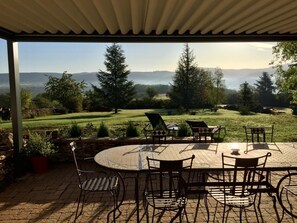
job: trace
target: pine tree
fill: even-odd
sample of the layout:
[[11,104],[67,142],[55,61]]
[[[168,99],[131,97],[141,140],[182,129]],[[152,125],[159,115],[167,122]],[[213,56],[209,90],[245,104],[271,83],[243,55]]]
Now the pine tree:
[[273,86],[273,83],[270,76],[267,72],[263,72],[262,75],[259,80],[255,83],[257,94],[258,92],[259,101],[263,106],[267,106],[272,105],[274,101],[273,102],[274,97],[273,93],[275,89],[275,86]]
[[129,103],[133,98],[135,94],[135,89],[133,81],[128,81],[128,76],[131,72],[126,68],[128,67],[125,63],[125,59],[124,53],[120,45],[115,43],[107,48],[105,55],[105,61],[104,63],[106,67],[106,71],[101,70],[97,73],[97,77],[99,82],[99,87],[93,86],[94,91],[100,94],[102,99],[104,100],[106,105],[115,110],[115,113],[118,113],[118,109],[123,107]]
[[241,114],[249,114],[253,106],[253,92],[250,86],[247,82],[244,82],[244,83],[240,85],[239,98],[240,110]]
[[223,101],[224,97],[224,92],[225,86],[223,78],[224,75],[221,68],[216,68],[213,75],[213,84],[215,88],[215,101],[216,105],[217,105]]
[[189,110],[191,108],[198,107],[203,105],[207,99],[206,89],[210,81],[210,77],[209,72],[207,72],[202,69],[198,68],[194,61],[195,61],[195,57],[192,50],[189,48],[188,44],[185,44],[185,47],[178,63],[178,66],[174,78],[173,76],[173,81],[172,88],[168,95],[173,102],[177,105],[184,108],[185,110]]

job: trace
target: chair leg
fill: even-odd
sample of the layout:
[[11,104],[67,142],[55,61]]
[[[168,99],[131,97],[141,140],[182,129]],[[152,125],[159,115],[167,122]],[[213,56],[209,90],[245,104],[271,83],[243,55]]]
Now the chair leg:
[[80,190],[80,192],[77,203],[77,207],[75,215],[75,221],[79,215],[78,216],[78,212],[81,200],[82,192],[82,190]]
[[254,209],[257,220],[257,223],[259,223],[259,220],[257,210],[255,202],[254,204]]
[[148,210],[149,206],[148,208],[149,205],[146,203],[144,203],[144,209],[146,217],[147,223],[149,222],[149,215],[148,211],[150,210]]
[[[187,213],[186,208],[184,208],[184,213],[186,218],[186,222],[189,223],[189,221]],[[182,217],[182,215],[180,216]],[[182,218],[180,219],[182,220]]]
[[240,223],[242,223],[242,216],[243,208],[239,208],[240,214],[239,212],[240,216]]
[[114,208],[110,211],[108,212],[107,217],[107,222],[109,222],[109,219],[112,212],[113,214],[113,222],[115,222],[116,216],[115,216],[117,208],[118,210],[117,201],[117,192],[115,191],[111,191],[112,196],[113,198],[113,202]]
[[[230,207],[228,208],[227,213],[227,215],[226,212],[226,205],[224,205],[223,211],[223,215],[222,222],[224,223],[226,220],[226,223],[229,221],[227,220],[228,218],[229,213],[232,208]],[[226,215],[226,219],[225,216],[225,214]]]
[[277,210],[276,203],[276,197],[274,196],[272,196],[273,202],[273,207],[275,211],[278,223],[279,222],[281,222],[281,220],[279,214]]
[[[85,199],[86,191],[85,191],[81,189],[80,192],[80,194],[78,200],[77,208],[75,217],[75,221],[83,212],[84,205],[85,203]],[[78,214],[79,206],[81,206],[81,209],[79,213]]]
[[174,221],[177,217],[181,217],[182,212],[183,208],[179,208],[175,216],[171,219],[170,223],[173,223]]
[[155,208],[153,208],[152,221],[152,223],[154,223],[155,210]]
[[218,206],[218,202],[216,202],[215,210],[214,213],[213,222],[215,222],[216,215]]
[[198,202],[196,208],[194,219],[194,221],[195,223],[198,215],[198,214],[200,202],[200,193],[198,196]]
[[207,223],[209,222],[209,218],[210,218],[208,204],[207,199],[207,195],[208,194],[204,195],[204,201],[207,213]]

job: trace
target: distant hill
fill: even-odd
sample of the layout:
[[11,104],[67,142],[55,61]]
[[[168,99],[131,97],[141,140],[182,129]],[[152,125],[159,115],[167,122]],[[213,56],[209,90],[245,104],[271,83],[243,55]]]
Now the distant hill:
[[[267,72],[269,74],[274,74],[275,70],[271,67],[267,68],[259,69],[222,69],[224,75],[223,79],[225,80],[226,87],[230,89],[233,89],[238,90],[241,84],[246,81],[251,85],[255,85],[254,84],[259,78],[262,74],[263,72]],[[215,71],[212,67],[211,71]],[[274,80],[274,78],[271,79]]]
[[[238,90],[241,83],[245,81],[252,85],[258,80],[260,75],[264,72],[268,72],[269,74],[273,74],[274,72],[273,68],[265,68],[261,69],[222,69],[224,76],[225,84],[228,89],[233,89]],[[170,71],[163,71],[141,72],[136,71],[130,73],[128,79],[134,81],[135,84],[152,85],[168,85],[172,83],[172,79],[175,73]],[[37,72],[32,72],[28,73],[20,73],[20,80],[22,87],[29,88],[33,90],[33,95],[44,90],[44,85],[48,80],[48,76],[60,77],[63,73]],[[85,81],[90,88],[92,84],[94,85],[98,85],[98,81],[96,76],[96,72],[84,72],[80,73],[73,73],[73,78],[78,81]],[[9,83],[8,74],[0,73],[0,93],[7,92]],[[215,68],[203,68],[213,72]]]

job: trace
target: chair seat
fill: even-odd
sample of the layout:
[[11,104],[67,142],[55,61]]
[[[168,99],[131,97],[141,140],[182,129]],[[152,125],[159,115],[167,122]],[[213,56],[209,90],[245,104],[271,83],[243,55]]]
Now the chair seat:
[[187,200],[185,197],[176,196],[174,191],[172,191],[172,194],[170,198],[169,191],[163,191],[162,195],[162,197],[160,193],[155,193],[157,192],[151,193],[147,192],[145,195],[147,202],[152,206],[154,206],[154,208],[160,209],[175,210],[186,206]]
[[242,190],[237,190],[233,193],[231,195],[231,190],[229,189],[224,191],[224,189],[222,188],[210,188],[209,190],[209,194],[216,200],[221,203],[230,206],[243,208],[241,207],[247,207],[251,206],[254,202],[254,195],[252,195],[247,191],[244,192],[242,196]]
[[87,191],[110,191],[115,189],[118,185],[118,177],[116,176],[112,176],[114,177],[110,177],[92,178],[87,180],[83,182],[80,186],[81,189]]
[[170,124],[166,124],[167,129],[170,130],[174,131],[178,131],[179,129],[178,125],[174,123],[168,123]]

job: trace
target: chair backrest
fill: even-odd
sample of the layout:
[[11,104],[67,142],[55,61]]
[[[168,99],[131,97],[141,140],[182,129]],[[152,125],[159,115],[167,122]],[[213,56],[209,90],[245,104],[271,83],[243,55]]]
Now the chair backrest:
[[191,128],[198,128],[203,127],[207,128],[209,126],[203,121],[198,121],[186,120],[186,121]]
[[75,165],[77,173],[79,180],[80,185],[82,181],[81,176],[82,171],[79,166],[76,155],[75,151],[77,148],[77,146],[75,142],[73,140],[70,144],[70,147],[72,152]]
[[161,160],[147,157],[149,171],[147,180],[146,185],[146,191],[152,194],[153,199],[166,197],[186,196],[186,184],[185,186],[186,181],[183,176],[183,173],[187,171],[188,173],[191,170],[193,161],[195,157],[193,154],[191,157],[183,159],[177,160]]
[[251,136],[252,143],[253,142],[266,142],[266,138],[268,134],[269,134],[271,138],[271,143],[273,140],[274,128],[274,124],[273,122],[272,126],[260,127],[255,127],[243,126],[245,130],[246,137],[247,143],[249,140],[249,136]]
[[167,128],[166,124],[163,119],[159,113],[145,113],[145,114],[148,118],[154,130],[155,129],[159,127],[163,128],[161,129],[163,130],[167,130]]
[[260,188],[260,182],[264,179],[263,170],[261,170],[266,164],[267,158],[271,156],[270,151],[265,155],[253,158],[240,158],[232,156],[229,156],[222,154],[223,172],[224,189],[225,193],[227,193],[241,197],[248,196],[255,193],[256,189]]

